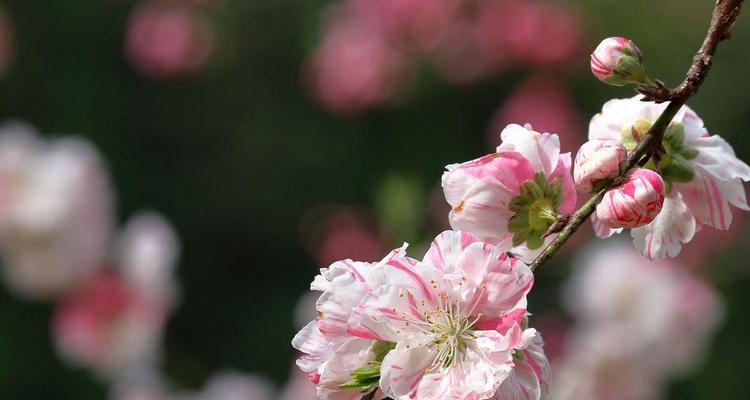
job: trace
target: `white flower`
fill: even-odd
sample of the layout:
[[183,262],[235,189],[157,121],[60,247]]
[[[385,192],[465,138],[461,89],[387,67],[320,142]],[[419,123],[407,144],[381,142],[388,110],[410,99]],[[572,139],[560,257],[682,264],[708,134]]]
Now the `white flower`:
[[105,169],[97,151],[83,138],[74,136],[49,139],[39,137],[31,126],[14,122],[0,125],[0,255],[3,259],[3,273],[6,284],[18,294],[37,299],[54,298],[66,293],[82,283],[100,267],[107,252],[112,229],[113,199]]
[[[731,206],[744,210],[749,210],[742,181],[750,181],[750,167],[736,157],[730,145],[719,136],[709,135],[700,118],[689,107],[685,106],[678,112],[667,130],[663,143],[667,153],[656,166],[652,160],[646,167],[657,170],[664,180],[667,194],[661,212],[650,224],[631,230],[634,244],[643,255],[652,259],[677,256],[683,243],[688,243],[704,224],[723,230],[729,229],[732,219]],[[630,151],[642,138],[667,105],[640,101],[640,95],[629,99],[617,99],[608,101],[601,112],[592,118],[589,129],[589,140],[617,140]],[[603,237],[611,235],[612,231],[603,228],[594,221],[598,234]]]

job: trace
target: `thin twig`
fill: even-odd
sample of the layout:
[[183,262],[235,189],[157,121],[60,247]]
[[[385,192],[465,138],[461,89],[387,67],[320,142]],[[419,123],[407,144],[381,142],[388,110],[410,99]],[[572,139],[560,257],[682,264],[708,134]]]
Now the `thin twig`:
[[743,0],[717,0],[715,6],[710,26],[703,44],[694,57],[685,79],[677,88],[671,90],[664,88],[664,91],[645,94],[651,100],[659,102],[670,101],[668,106],[652,126],[644,138],[628,156],[622,167],[619,175],[606,187],[595,193],[589,200],[570,216],[569,221],[559,234],[529,266],[533,272],[554,255],[591,215],[607,190],[621,183],[624,176],[640,162],[653,156],[657,156],[662,149],[662,142],[664,133],[676,114],[692,95],[696,93],[708,74],[716,48],[720,41],[729,37],[729,31],[740,12]]
[[669,89],[660,84],[652,86],[638,88],[637,90],[644,95],[644,101],[654,101],[658,103],[677,100],[685,101],[696,93],[708,74],[712,64],[714,55],[719,43],[729,37],[729,32],[740,12],[743,0],[717,0],[709,29],[702,45],[693,58],[693,62],[682,83],[674,89]]

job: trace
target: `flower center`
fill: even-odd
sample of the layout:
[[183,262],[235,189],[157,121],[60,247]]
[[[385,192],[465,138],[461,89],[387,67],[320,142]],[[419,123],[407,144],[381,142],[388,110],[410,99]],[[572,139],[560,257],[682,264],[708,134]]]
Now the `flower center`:
[[437,310],[430,312],[426,315],[426,321],[430,327],[428,336],[432,339],[430,345],[437,351],[437,355],[428,372],[435,372],[444,368],[448,368],[460,363],[470,342],[477,338],[473,333],[473,326],[482,316],[470,317],[472,310],[467,313],[462,311],[458,300],[452,301],[448,295],[440,295],[440,306]]
[[538,173],[533,180],[527,180],[521,186],[520,194],[511,200],[509,207],[515,214],[509,219],[507,227],[509,232],[513,233],[513,245],[517,246],[524,243],[531,249],[538,249],[544,242],[542,237],[557,218],[557,212],[562,200],[562,184],[558,178],[549,183],[543,173]]

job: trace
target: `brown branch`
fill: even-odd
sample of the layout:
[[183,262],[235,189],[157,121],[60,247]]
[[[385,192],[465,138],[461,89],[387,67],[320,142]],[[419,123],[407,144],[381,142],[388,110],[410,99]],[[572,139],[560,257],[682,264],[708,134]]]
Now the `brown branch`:
[[696,93],[708,74],[713,62],[713,57],[720,42],[729,37],[730,31],[740,12],[743,0],[717,0],[708,32],[702,45],[696,54],[683,82],[674,89],[667,89],[661,81],[656,81],[654,85],[637,88],[637,91],[644,95],[644,101],[653,101],[658,103],[679,100],[685,101]]
[[[743,0],[717,0],[715,6],[710,26],[703,44],[694,57],[693,62],[684,81],[677,88],[670,90],[658,81],[653,87],[662,87],[663,91],[656,93],[643,94],[656,102],[670,101],[670,103],[649,130],[645,137],[628,156],[622,166],[620,174],[606,187],[595,193],[589,200],[570,216],[568,222],[558,235],[530,265],[532,272],[554,255],[591,215],[607,190],[620,184],[627,173],[641,162],[651,157],[658,157],[663,150],[662,143],[664,133],[676,114],[689,98],[696,93],[708,74],[712,61],[713,56],[720,41],[729,37],[729,30],[739,14]],[[643,93],[644,88],[638,88]]]

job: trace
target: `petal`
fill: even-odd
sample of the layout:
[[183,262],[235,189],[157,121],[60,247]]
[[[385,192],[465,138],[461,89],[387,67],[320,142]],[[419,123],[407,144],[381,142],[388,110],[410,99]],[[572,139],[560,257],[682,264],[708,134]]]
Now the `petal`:
[[[679,191],[688,207],[695,218],[698,225],[704,224],[712,226],[718,229],[724,230],[728,229],[732,221],[732,215],[729,203],[723,193],[717,181],[700,169],[694,180],[687,184],[679,184],[675,185],[675,189]],[[727,185],[726,190],[732,194],[736,201],[742,202],[744,199],[744,186],[738,181],[732,185]],[[732,193],[735,185],[740,187],[739,193],[736,192]]]
[[623,229],[621,228],[616,229],[612,229],[604,225],[598,218],[596,213],[592,213],[590,219],[592,223],[592,226],[597,237],[605,239],[617,233],[621,233]]
[[384,359],[382,364],[381,371],[380,386],[384,393],[397,400],[406,399],[411,399],[419,385],[426,371],[432,364],[436,356],[435,352],[426,346],[412,346],[400,341],[395,349],[388,353]]
[[498,400],[546,400],[551,399],[550,390],[550,368],[549,363],[543,351],[543,341],[540,335],[535,331],[533,338],[528,347],[522,351],[524,358],[515,360],[515,365],[511,374],[503,383],[494,398]]
[[507,222],[513,214],[508,205],[515,194],[509,189],[492,178],[483,178],[467,191],[459,204],[453,208],[449,215],[450,224],[454,230],[465,231],[489,241],[499,243],[505,240],[509,234],[507,230]]
[[697,157],[690,162],[698,166],[717,180],[728,181],[732,181],[739,178],[745,181],[750,181],[750,167],[745,163],[737,158],[732,147],[720,136],[714,135],[690,140],[686,140],[686,146],[699,151]]
[[688,243],[693,237],[696,231],[696,221],[683,199],[680,193],[673,192],[670,196],[665,199],[662,210],[653,222],[647,225],[631,230],[631,234],[635,246],[643,256],[653,260],[663,258],[667,256],[674,257],[680,252],[681,243]]
[[565,153],[560,155],[557,167],[549,177],[550,180],[561,177],[563,185],[563,200],[559,208],[560,212],[569,214],[575,210],[577,199],[577,195],[571,171],[571,153]]
[[502,142],[498,149],[500,153],[509,150],[518,152],[531,162],[534,170],[544,172],[545,176],[549,176],[556,167],[560,153],[560,143],[559,138],[556,134],[544,133],[539,133],[516,124],[509,124],[501,133]]
[[327,359],[330,354],[329,343],[319,331],[317,321],[312,321],[296,334],[292,341],[292,347],[306,354],[297,360],[297,364],[304,372],[316,372],[321,364]]
[[464,249],[471,244],[477,242],[483,243],[476,237],[466,232],[452,231],[444,231],[434,239],[424,257],[423,262],[431,265],[448,273],[454,272],[457,265],[458,258]]

